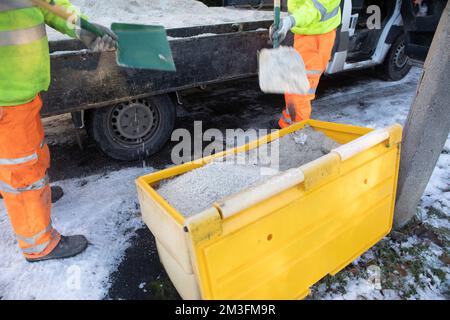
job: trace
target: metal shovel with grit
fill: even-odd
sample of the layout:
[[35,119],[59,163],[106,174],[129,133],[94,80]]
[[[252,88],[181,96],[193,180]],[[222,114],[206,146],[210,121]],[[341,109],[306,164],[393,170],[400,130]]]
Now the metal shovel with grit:
[[[273,49],[263,49],[259,55],[259,83],[262,91],[268,93],[283,93],[306,94],[310,88],[309,82],[306,75],[305,65],[301,56],[293,47],[279,46],[279,39],[273,38]],[[278,28],[280,24],[280,0],[274,0],[274,27]]]
[[[118,65],[124,67],[139,69],[147,69],[165,71],[176,71],[171,49],[167,38],[166,29],[162,26],[133,24],[117,23],[113,23],[111,28],[118,38],[117,42],[116,59]],[[97,36],[103,37],[106,33],[82,17],[78,17],[68,10],[53,3],[49,3],[43,0],[31,0],[34,4],[55,14],[70,23],[76,24],[78,19],[81,29],[88,31]]]

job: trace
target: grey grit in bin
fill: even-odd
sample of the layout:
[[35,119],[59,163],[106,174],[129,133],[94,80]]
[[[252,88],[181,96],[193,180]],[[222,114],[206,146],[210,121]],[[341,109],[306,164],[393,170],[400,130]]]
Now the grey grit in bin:
[[[184,216],[192,216],[210,207],[213,203],[230,195],[252,186],[268,178],[267,171],[260,170],[270,165],[266,161],[260,161],[257,150],[251,150],[247,155],[245,163],[230,160],[230,157],[226,161],[218,160],[174,178],[162,182],[156,191]],[[318,158],[328,153],[340,145],[324,134],[309,127],[303,129],[278,139],[279,160],[279,170],[283,171],[301,166]],[[272,149],[273,142],[268,145],[268,150]]]

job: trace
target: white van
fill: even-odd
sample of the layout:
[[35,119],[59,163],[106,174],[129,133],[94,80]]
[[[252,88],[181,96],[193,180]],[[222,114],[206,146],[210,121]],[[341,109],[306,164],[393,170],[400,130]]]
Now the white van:
[[[326,74],[333,74],[344,71],[372,67],[380,69],[387,80],[399,80],[406,76],[411,67],[410,57],[420,60],[424,60],[436,26],[447,0],[424,0],[421,7],[415,6],[411,0],[341,0],[342,23],[338,30],[332,59],[327,68]],[[225,0],[224,5],[241,6],[250,6],[254,8],[268,10],[273,6],[273,0]],[[282,9],[287,10],[287,0],[282,0]],[[404,24],[405,18],[408,27],[405,31]]]

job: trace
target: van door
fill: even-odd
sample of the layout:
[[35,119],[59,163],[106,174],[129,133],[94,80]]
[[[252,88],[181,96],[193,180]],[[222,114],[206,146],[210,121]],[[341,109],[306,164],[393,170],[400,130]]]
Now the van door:
[[441,16],[444,9],[447,4],[447,0],[425,0],[419,1],[407,0],[403,0],[401,11],[405,30],[407,43],[406,48],[406,52],[411,59],[420,61],[424,61],[428,53],[435,32]]
[[332,59],[329,63],[325,74],[332,74],[343,71],[347,58],[349,46],[349,40],[351,36],[353,36],[356,24],[358,17],[358,13],[352,9],[352,0],[342,0],[340,5],[341,5],[342,22],[336,31],[336,37],[335,44],[333,50]]

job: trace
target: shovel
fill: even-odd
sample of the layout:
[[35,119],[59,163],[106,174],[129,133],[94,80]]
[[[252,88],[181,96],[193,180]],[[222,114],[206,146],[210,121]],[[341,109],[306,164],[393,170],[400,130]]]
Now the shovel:
[[[176,69],[165,29],[161,26],[156,26],[132,24],[113,23],[111,27],[112,31],[118,36],[118,45],[116,53],[116,60],[118,65],[125,67],[140,69],[148,69],[166,71],[176,71]],[[51,12],[69,22],[75,24],[74,20],[75,16],[64,8],[54,4],[49,3],[43,0],[30,0],[36,5]],[[100,37],[105,36],[104,32],[80,16],[80,27]]]
[[118,23],[113,23],[111,26],[112,31],[118,36],[117,62],[120,66],[143,69],[148,69],[164,71],[176,71],[176,69],[167,36],[165,28],[160,26]]
[[[273,39],[273,49],[262,49],[259,55],[259,81],[260,87],[263,92],[280,94],[284,93],[303,94],[307,94],[310,87],[306,74],[305,66],[301,55],[292,47],[279,46],[279,39]],[[280,22],[280,0],[274,0],[274,27],[278,29]]]

